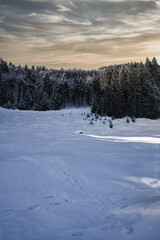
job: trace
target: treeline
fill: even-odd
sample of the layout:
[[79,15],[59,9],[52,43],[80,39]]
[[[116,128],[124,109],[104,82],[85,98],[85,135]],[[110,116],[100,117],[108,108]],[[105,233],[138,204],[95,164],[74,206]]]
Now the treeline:
[[72,106],[78,107],[91,105],[92,93],[92,83],[91,79],[93,78],[94,71],[87,71],[74,69],[72,70],[49,70],[44,67],[37,66],[36,69],[33,65],[30,70],[27,65],[24,68],[20,66],[17,67],[10,63],[9,64],[1,59],[0,64],[0,106],[7,108],[17,109],[24,110],[37,110],[41,111],[48,110],[56,110],[67,107]]
[[44,67],[36,66],[29,69],[27,65],[24,67],[16,66],[11,63],[7,64],[8,63],[0,59],[0,106],[7,108],[30,110],[55,110],[72,106],[78,107],[83,106],[91,106],[92,112],[101,115],[106,115],[118,118],[121,118],[125,116],[134,117],[144,117],[154,119],[160,117],[160,67],[154,57],[151,61],[147,58],[145,63],[132,63],[103,67],[95,71],[96,70],[87,71],[79,69],[67,70],[49,70]]
[[103,72],[101,75],[100,80],[96,78],[93,82],[94,95],[92,105],[92,112],[97,113],[101,115],[105,115],[112,116],[117,118],[121,118],[125,116],[136,117],[144,117],[154,119],[160,117],[160,67],[157,62],[155,58],[151,61],[147,57],[145,64],[141,63],[132,63],[121,65],[110,66],[106,68],[103,68]]

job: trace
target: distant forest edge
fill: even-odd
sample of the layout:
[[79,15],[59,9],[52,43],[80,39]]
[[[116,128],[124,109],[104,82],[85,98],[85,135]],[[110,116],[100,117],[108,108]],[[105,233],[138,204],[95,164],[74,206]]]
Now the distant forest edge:
[[155,119],[160,117],[160,67],[155,57],[151,61],[146,57],[146,62],[121,64],[99,68],[98,70],[84,70],[78,69],[60,70],[48,69],[39,66],[30,68],[26,65],[24,67],[16,66],[10,62],[9,64],[0,58],[0,106],[5,108],[25,110],[36,110],[40,111],[51,110],[56,110],[69,107],[91,106],[92,113],[119,118],[127,116],[132,117],[148,118]]

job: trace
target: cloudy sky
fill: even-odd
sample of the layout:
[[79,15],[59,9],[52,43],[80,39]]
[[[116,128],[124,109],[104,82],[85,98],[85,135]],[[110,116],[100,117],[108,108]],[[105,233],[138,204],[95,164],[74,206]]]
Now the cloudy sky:
[[67,68],[81,67],[86,69],[95,68],[106,65],[134,61],[144,61],[147,56],[151,58],[155,56],[160,63],[160,0],[134,0],[69,0],[0,0],[0,56],[7,61],[11,61],[16,64],[24,65],[26,62],[29,66],[34,65],[44,65],[48,67],[58,68],[62,67]]

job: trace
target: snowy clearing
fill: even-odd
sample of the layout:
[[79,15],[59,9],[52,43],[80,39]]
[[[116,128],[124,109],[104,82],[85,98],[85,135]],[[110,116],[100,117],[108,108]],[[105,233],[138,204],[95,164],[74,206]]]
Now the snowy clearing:
[[125,118],[113,121],[113,129],[109,127],[110,118],[94,119],[90,125],[91,118],[85,118],[90,109],[85,108],[43,112],[9,110],[0,108],[0,240],[70,240],[74,239],[89,240],[121,240],[125,239],[138,240],[159,240],[160,228],[160,120],[136,119],[135,123],[127,123]]

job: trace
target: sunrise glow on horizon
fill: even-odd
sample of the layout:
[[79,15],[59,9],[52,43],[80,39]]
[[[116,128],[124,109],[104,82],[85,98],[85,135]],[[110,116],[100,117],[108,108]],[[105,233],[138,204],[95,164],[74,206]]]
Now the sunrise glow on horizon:
[[69,1],[59,0],[0,0],[0,57],[9,62],[10,61],[17,65],[44,65],[49,68],[77,68],[90,69],[108,65],[131,62],[131,61],[144,62],[147,57],[151,58],[155,56],[160,64],[160,30],[159,26],[160,22],[160,0],[142,0],[138,1],[126,0],[86,0],[73,0]]

